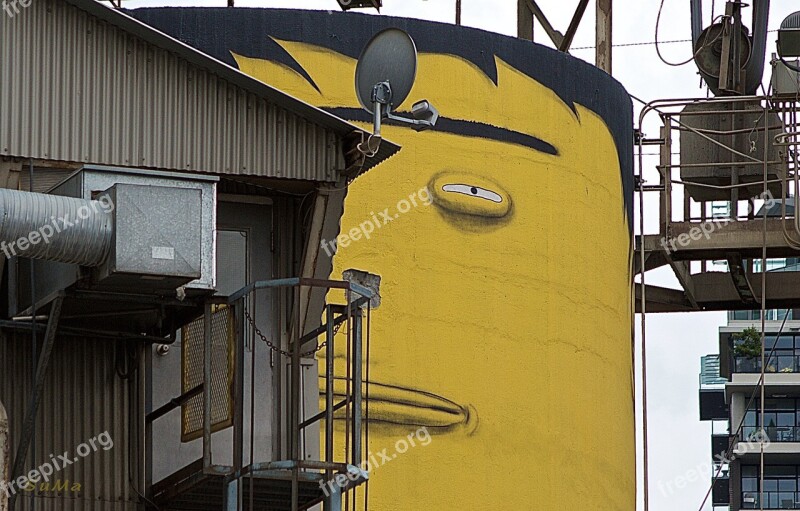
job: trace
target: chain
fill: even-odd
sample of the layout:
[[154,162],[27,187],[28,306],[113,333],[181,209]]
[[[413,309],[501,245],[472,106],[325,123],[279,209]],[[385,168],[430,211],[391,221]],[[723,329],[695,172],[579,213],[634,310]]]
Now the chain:
[[[287,357],[291,357],[292,356],[291,352],[282,349],[267,338],[260,330],[257,326],[254,320],[245,306],[244,309],[244,313],[245,317],[252,327],[257,335],[270,349]],[[318,352],[326,346],[327,342],[323,342],[316,345],[315,348],[307,352],[301,353],[301,357],[307,357],[313,355]],[[334,331],[335,336],[342,324],[338,325]]]

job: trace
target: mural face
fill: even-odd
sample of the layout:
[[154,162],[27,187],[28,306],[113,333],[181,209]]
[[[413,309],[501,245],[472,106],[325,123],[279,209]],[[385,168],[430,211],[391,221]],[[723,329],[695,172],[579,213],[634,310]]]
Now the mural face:
[[[635,493],[630,274],[630,103],[620,86],[597,70],[535,45],[477,31],[422,22],[352,15],[277,11],[276,15],[247,16],[260,29],[233,27],[228,14],[181,23],[204,32],[202,20],[218,24],[223,16],[233,32],[211,44],[203,36],[177,35],[191,44],[207,42],[212,53],[225,44],[239,69],[290,94],[352,120],[369,119],[360,110],[353,86],[356,55],[370,35],[391,24],[400,24],[417,40],[420,58],[416,84],[401,112],[420,99],[430,100],[443,115],[437,129],[419,133],[404,127],[385,126],[383,136],[403,146],[399,154],[351,183],[335,260],[334,278],[350,267],[382,275],[382,306],[373,312],[369,449],[381,465],[373,470],[369,491],[370,507],[375,510],[597,509],[634,510]],[[422,428],[431,437],[402,453],[395,446]],[[147,10],[141,18],[155,25],[168,19]],[[344,53],[336,34],[349,36],[354,50]],[[252,45],[230,42],[251,36],[268,40]],[[291,17],[299,20],[292,31],[277,21]]]

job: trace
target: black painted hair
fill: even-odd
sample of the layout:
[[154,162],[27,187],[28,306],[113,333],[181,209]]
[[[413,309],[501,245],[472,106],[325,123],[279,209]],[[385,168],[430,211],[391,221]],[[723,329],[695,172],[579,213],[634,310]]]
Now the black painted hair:
[[247,8],[137,8],[128,13],[134,17],[237,68],[232,52],[248,57],[265,59],[287,66],[303,76],[314,86],[313,79],[294,58],[271,38],[302,42],[323,47],[356,59],[366,43],[377,31],[390,27],[402,28],[412,36],[420,52],[455,55],[472,63],[496,84],[498,77],[495,56],[552,90],[574,111],[576,103],[598,114],[606,123],[614,139],[619,157],[623,190],[629,229],[632,233],[633,213],[633,123],[630,97],[621,84],[599,69],[571,56],[531,42],[476,29],[420,20],[340,12]]

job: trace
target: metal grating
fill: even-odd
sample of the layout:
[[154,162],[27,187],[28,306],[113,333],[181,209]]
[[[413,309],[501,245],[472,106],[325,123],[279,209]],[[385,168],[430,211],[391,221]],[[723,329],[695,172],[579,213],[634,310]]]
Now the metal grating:
[[[212,362],[211,400],[212,432],[232,426],[233,410],[234,337],[235,325],[232,307],[220,306],[212,312],[211,324],[212,346]],[[204,363],[204,318],[200,317],[186,326],[182,331],[182,394],[203,383]],[[182,428],[181,439],[183,443],[202,437],[203,425],[203,413],[204,393],[200,393],[182,406]]]

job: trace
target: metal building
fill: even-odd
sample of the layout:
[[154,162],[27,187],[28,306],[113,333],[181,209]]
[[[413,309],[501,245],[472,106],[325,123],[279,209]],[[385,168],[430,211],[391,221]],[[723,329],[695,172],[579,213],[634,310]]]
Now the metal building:
[[[131,225],[153,222],[176,232],[200,229],[190,247],[203,254],[195,273],[186,273],[177,292],[164,293],[163,276],[151,276],[151,269],[125,271],[42,260],[32,262],[12,252],[3,264],[0,352],[0,399],[9,413],[11,474],[14,479],[55,461],[61,453],[79,453],[75,460],[23,485],[12,497],[13,509],[220,509],[222,503],[247,509],[268,502],[276,509],[299,509],[324,499],[316,483],[352,467],[332,459],[303,467],[298,458],[318,459],[318,437],[308,419],[317,414],[317,366],[305,351],[337,323],[349,322],[357,350],[363,298],[340,308],[324,304],[329,287],[342,288],[348,296],[368,292],[352,283],[327,281],[332,258],[319,250],[321,240],[336,238],[348,183],[400,149],[386,140],[378,153],[368,158],[356,148],[367,134],[352,124],[291,97],[144,24],[92,0],[39,0],[0,18],[0,172],[0,186],[96,203],[109,185],[119,199],[123,190],[147,193],[166,190],[163,201],[145,200],[131,203]],[[117,212],[112,253],[119,260],[121,250],[138,248],[123,236],[122,216]],[[158,217],[160,211],[174,211],[190,219],[180,224]],[[174,247],[153,247],[152,259],[173,258]],[[192,223],[189,212],[212,205]],[[46,204],[48,195],[34,195],[37,204]],[[112,273],[123,280],[101,280]],[[327,331],[319,322],[328,313]],[[192,189],[182,195],[172,193],[179,188]]]

